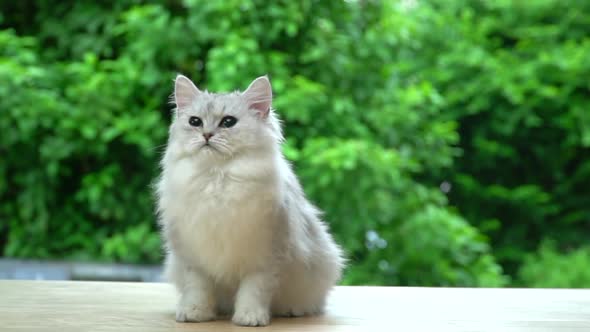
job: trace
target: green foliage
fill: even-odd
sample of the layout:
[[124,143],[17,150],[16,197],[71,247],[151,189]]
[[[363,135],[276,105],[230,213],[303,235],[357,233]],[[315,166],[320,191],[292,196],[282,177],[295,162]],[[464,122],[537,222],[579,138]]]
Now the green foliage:
[[57,257],[135,262],[158,262],[160,255],[150,184],[157,175],[157,162],[165,143],[170,107],[167,103],[175,73],[181,72],[193,78],[200,87],[215,91],[242,89],[256,76],[269,73],[275,95],[274,105],[285,122],[286,139],[285,154],[292,160],[310,198],[326,212],[326,220],[351,259],[344,283],[423,285],[502,286],[508,280],[495,260],[496,256],[513,277],[527,254],[534,251],[545,234],[550,233],[563,244],[577,246],[587,241],[590,218],[590,193],[584,184],[590,175],[590,115],[588,101],[590,3],[549,0],[529,2],[503,1],[280,1],[271,3],[256,0],[204,1],[195,0],[142,2],[129,0],[94,2],[21,1],[0,3],[0,146],[0,249],[5,257]]
[[[10,31],[1,31],[0,36],[0,99],[2,140],[0,144],[3,160],[0,170],[0,183],[2,227],[8,230],[3,255],[45,258],[67,254],[79,257],[101,257],[101,253],[109,253],[110,237],[129,228],[152,219],[152,201],[148,186],[153,176],[154,161],[157,156],[156,146],[164,139],[166,131],[159,113],[135,102],[139,88],[135,82],[138,69],[123,62],[100,61],[90,53],[78,62],[44,65],[38,55],[38,44],[32,38],[20,38]],[[150,254],[139,258],[156,259],[159,255]],[[116,254],[102,257],[117,258]],[[145,103],[153,102],[146,98]]]
[[459,122],[460,145],[463,151],[453,170],[445,175],[453,186],[449,200],[475,225],[491,237],[495,255],[511,273],[515,272],[526,253],[534,250],[545,235],[550,234],[563,245],[578,246],[588,242],[590,233],[579,231],[590,227],[590,192],[587,185],[590,174],[590,116],[587,78],[590,74],[590,14],[590,2],[581,1],[567,2],[552,0],[526,2],[512,1],[432,1],[416,10],[414,36],[420,52],[407,50],[416,56],[406,64],[407,74],[427,79],[445,99],[444,116]]
[[519,271],[519,275],[521,283],[530,287],[549,288],[590,288],[590,247],[586,246],[571,251],[565,254],[560,253],[557,249],[554,241],[544,241],[540,247],[539,252],[533,255],[528,255],[523,265]]

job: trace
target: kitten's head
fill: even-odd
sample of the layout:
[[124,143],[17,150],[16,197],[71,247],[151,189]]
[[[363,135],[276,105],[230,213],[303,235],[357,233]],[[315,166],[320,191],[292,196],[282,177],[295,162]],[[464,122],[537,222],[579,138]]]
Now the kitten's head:
[[240,154],[274,150],[282,139],[279,123],[271,108],[272,94],[270,82],[266,76],[256,78],[244,92],[236,92],[224,94],[211,93],[199,90],[188,77],[178,75],[175,81],[174,101],[176,105],[175,116],[170,131],[170,141],[182,155],[186,155],[215,160],[225,160]]

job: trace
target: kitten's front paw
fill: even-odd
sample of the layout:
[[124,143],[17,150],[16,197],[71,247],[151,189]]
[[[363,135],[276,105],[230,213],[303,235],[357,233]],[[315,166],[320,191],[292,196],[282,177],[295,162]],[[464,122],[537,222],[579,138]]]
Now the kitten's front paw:
[[237,325],[246,326],[265,326],[269,324],[270,319],[270,315],[269,311],[261,308],[249,308],[236,311],[232,318],[232,322]]
[[202,322],[214,320],[216,316],[215,312],[211,309],[202,307],[195,305],[187,305],[183,306],[178,306],[176,313],[176,322]]

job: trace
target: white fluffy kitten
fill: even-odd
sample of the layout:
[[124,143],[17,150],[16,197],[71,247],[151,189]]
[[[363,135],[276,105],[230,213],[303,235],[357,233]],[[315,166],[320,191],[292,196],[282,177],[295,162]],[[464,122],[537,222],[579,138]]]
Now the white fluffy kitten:
[[157,187],[159,216],[168,251],[166,266],[167,277],[174,283],[180,294],[176,315],[176,321],[205,321],[215,319],[216,314],[234,313],[232,319],[235,324],[249,326],[268,325],[271,314],[293,316],[322,312],[327,294],[340,277],[343,264],[342,252],[328,232],[326,225],[320,220],[318,210],[306,199],[296,176],[280,151],[282,136],[279,121],[271,108],[272,93],[269,79],[260,76],[242,93],[217,94],[199,90],[188,78],[179,75],[175,82],[176,115],[170,128],[168,145],[162,162],[163,172]]

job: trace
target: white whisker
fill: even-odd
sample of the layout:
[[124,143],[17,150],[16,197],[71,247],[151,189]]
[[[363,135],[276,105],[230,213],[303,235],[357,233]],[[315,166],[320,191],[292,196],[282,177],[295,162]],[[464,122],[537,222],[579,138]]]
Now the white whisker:
[[215,144],[219,151],[229,156],[230,158],[233,157],[233,152],[229,145],[226,141],[215,141]]
[[165,148],[167,147],[167,143],[160,145],[150,148],[153,150],[156,150],[161,148]]

